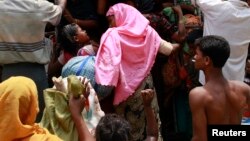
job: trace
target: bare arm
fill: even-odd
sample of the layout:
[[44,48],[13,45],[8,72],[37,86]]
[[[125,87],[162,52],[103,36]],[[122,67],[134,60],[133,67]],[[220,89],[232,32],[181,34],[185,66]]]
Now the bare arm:
[[67,2],[67,0],[56,0],[56,4],[62,8],[62,10],[64,10],[66,6]]
[[63,15],[66,20],[70,23],[75,23],[81,27],[81,28],[86,29],[92,29],[97,27],[97,21],[89,19],[88,21],[88,19],[84,20],[74,18],[71,14],[68,9],[65,9]]
[[[84,108],[86,98],[82,95],[78,98],[74,98],[73,95],[70,95],[69,106],[73,121],[74,121],[76,128],[78,133],[79,141],[95,141],[95,139],[91,134],[88,129],[86,124],[82,117],[81,113]],[[88,95],[91,88],[92,90],[92,87],[88,80],[84,78],[82,81],[85,86],[86,89],[85,90]]]
[[204,98],[204,93],[202,93],[202,89],[203,88],[199,87],[191,90],[189,94],[189,102],[192,115],[192,119],[193,133],[192,141],[207,141],[207,119],[205,111]]
[[172,35],[172,39],[175,41],[179,42],[183,42],[185,40],[186,36],[185,20],[184,16],[183,15],[182,10],[180,6],[181,5],[175,5],[177,6],[173,6],[172,8],[178,16],[178,31]]
[[97,13],[101,15],[105,15],[107,6],[107,0],[98,0],[97,3]]
[[151,89],[145,89],[147,90],[142,90],[141,93],[143,100],[144,107],[145,113],[147,124],[147,136],[146,141],[157,141],[158,137],[158,125],[156,119],[156,117],[153,110],[151,106],[151,103],[153,99],[154,95],[154,91]]

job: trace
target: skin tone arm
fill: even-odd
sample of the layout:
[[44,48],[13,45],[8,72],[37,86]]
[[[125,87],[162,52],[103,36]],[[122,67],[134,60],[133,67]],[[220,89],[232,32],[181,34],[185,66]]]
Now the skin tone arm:
[[172,7],[173,11],[175,11],[175,12],[178,16],[178,31],[172,35],[172,39],[175,41],[179,42],[183,42],[185,40],[186,36],[185,20],[183,15],[182,10],[180,6],[181,5],[177,5]]
[[65,9],[67,2],[67,0],[56,0],[56,4],[60,6],[62,9],[63,11]]
[[70,23],[75,23],[81,27],[81,28],[86,29],[92,29],[97,27],[97,22],[94,20],[83,20],[74,18],[68,10],[69,9],[65,9],[63,15],[66,20]]
[[79,141],[95,141],[95,139],[91,134],[88,129],[86,124],[82,117],[81,113],[84,108],[86,98],[87,98],[91,90],[93,90],[93,89],[88,79],[87,78],[83,78],[85,79],[81,80],[86,89],[85,90],[88,95],[84,96],[82,94],[80,98],[74,98],[71,94],[70,97],[69,102],[69,106],[72,118],[74,122],[78,133]]
[[189,99],[190,107],[192,115],[192,119],[193,133],[192,141],[207,141],[207,119],[205,110],[204,99],[204,89],[201,87],[197,87],[193,89],[192,89],[189,94]]
[[97,3],[97,13],[100,15],[105,15],[106,11],[107,4],[107,0],[98,0]]
[[158,139],[158,126],[153,109],[152,110],[151,103],[152,102],[154,95],[154,91],[151,89],[145,89],[147,90],[142,90],[141,93],[143,100],[144,107],[145,113],[147,124],[147,137],[145,141],[157,141]]

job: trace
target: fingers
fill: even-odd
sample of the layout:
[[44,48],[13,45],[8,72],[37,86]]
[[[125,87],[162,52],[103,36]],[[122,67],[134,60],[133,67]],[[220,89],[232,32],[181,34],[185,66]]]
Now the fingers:
[[146,89],[141,91],[141,95],[146,98],[150,98],[153,97],[154,93],[155,92],[151,89]]
[[92,89],[93,88],[91,84],[89,79],[85,77],[79,77],[79,80],[82,82],[84,89],[85,87],[84,91],[86,92],[83,92],[86,99],[88,97],[90,93],[90,89]]

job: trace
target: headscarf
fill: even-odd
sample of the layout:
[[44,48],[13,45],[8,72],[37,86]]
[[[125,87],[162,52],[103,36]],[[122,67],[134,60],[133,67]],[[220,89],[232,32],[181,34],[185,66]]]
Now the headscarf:
[[36,117],[39,110],[38,103],[37,88],[33,80],[20,76],[15,77],[11,77],[0,84],[0,134],[1,140],[8,141],[16,140],[25,141],[47,141],[51,140],[56,141],[61,140],[55,136],[50,134],[47,130],[40,127],[35,122]]
[[149,74],[155,60],[156,55],[158,51],[161,39],[157,32],[149,25],[149,21],[135,8],[126,4],[118,3],[111,7],[107,12],[107,16],[114,15],[115,21],[117,27],[109,28],[102,36],[96,59],[95,66],[95,76],[97,84],[116,86],[115,90],[114,105],[116,105],[123,101],[125,101],[129,96],[133,94],[145,77]]

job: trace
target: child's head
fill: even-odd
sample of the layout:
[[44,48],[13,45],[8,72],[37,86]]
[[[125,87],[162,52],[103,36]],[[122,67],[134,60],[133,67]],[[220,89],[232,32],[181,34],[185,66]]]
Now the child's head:
[[130,124],[124,119],[115,114],[107,114],[103,117],[102,117],[98,124],[96,128],[96,141],[129,141],[131,138],[131,133],[130,135],[131,129]]
[[72,43],[85,43],[89,42],[90,39],[85,30],[82,30],[82,28],[76,24],[74,23],[70,24],[69,24],[65,26],[64,27],[62,31],[63,36],[64,36]]

